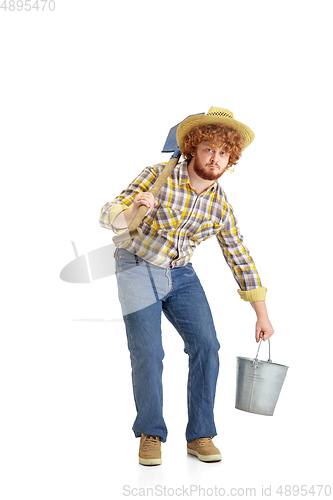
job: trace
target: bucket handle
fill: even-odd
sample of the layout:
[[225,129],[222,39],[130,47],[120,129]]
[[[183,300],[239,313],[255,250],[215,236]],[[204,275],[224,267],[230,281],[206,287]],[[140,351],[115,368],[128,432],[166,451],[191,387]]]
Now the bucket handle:
[[[256,356],[254,360],[253,361],[253,365],[254,363],[256,367],[258,364],[258,355],[262,340],[261,338],[260,340]],[[271,363],[272,363],[270,352],[270,341],[268,338],[269,352],[269,359],[267,361]]]

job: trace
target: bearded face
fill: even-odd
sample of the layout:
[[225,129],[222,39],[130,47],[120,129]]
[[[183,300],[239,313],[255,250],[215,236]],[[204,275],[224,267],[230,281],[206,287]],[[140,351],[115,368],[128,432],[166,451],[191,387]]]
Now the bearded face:
[[192,160],[193,168],[194,172],[201,178],[205,180],[214,181],[218,179],[223,174],[227,167],[230,155],[229,153],[226,153],[223,147],[216,147],[211,145],[209,141],[202,141],[198,146]]

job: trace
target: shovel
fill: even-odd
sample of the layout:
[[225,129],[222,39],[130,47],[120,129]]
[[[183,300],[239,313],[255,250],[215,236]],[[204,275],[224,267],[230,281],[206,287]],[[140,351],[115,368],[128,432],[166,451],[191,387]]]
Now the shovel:
[[[161,173],[150,190],[149,192],[155,197],[177,164],[181,154],[177,142],[176,133],[179,123],[171,128],[167,138],[162,152],[173,152],[173,154]],[[139,208],[136,214],[129,225],[127,230],[120,234],[113,237],[113,242],[117,244],[142,235],[142,231],[139,227],[149,208],[149,207],[142,205]],[[197,113],[201,115],[205,113]]]

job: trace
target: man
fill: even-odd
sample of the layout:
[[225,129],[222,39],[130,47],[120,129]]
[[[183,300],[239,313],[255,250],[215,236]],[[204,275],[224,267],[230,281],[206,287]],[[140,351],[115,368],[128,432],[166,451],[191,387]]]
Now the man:
[[119,244],[116,253],[116,270],[119,298],[122,308],[131,360],[133,388],[137,414],[133,427],[135,437],[140,437],[139,462],[144,465],[161,465],[161,442],[166,442],[167,430],[162,413],[162,362],[164,355],[161,339],[161,315],[162,311],[183,338],[186,353],[189,357],[188,392],[188,422],[186,430],[187,452],[206,462],[221,461],[221,454],[211,440],[216,434],[213,411],[219,364],[218,355],[219,345],[210,309],[205,294],[189,260],[196,246],[206,239],[215,235],[225,258],[240,288],[238,292],[243,300],[249,301],[257,314],[255,341],[268,339],[274,332],[265,307],[266,288],[262,287],[258,273],[240,234],[232,208],[217,180],[229,168],[237,163],[243,150],[253,141],[254,135],[251,129],[233,118],[233,114],[227,109],[212,107],[206,115],[194,115],[181,122],[177,129],[177,142],[185,160],[177,164],[155,199],[149,191],[165,164],[146,168],[114,201],[103,205],[99,224],[118,233],[126,229],[142,204],[150,208],[141,223],[142,235]]

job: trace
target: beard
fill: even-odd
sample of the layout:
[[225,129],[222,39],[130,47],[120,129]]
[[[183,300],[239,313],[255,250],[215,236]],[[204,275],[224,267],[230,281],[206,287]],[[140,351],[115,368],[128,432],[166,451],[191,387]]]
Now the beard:
[[216,180],[221,177],[225,170],[219,167],[218,168],[217,170],[211,170],[208,165],[202,166],[197,160],[196,156],[194,156],[192,160],[193,162],[193,169],[196,174],[201,178],[205,180],[215,181]]

